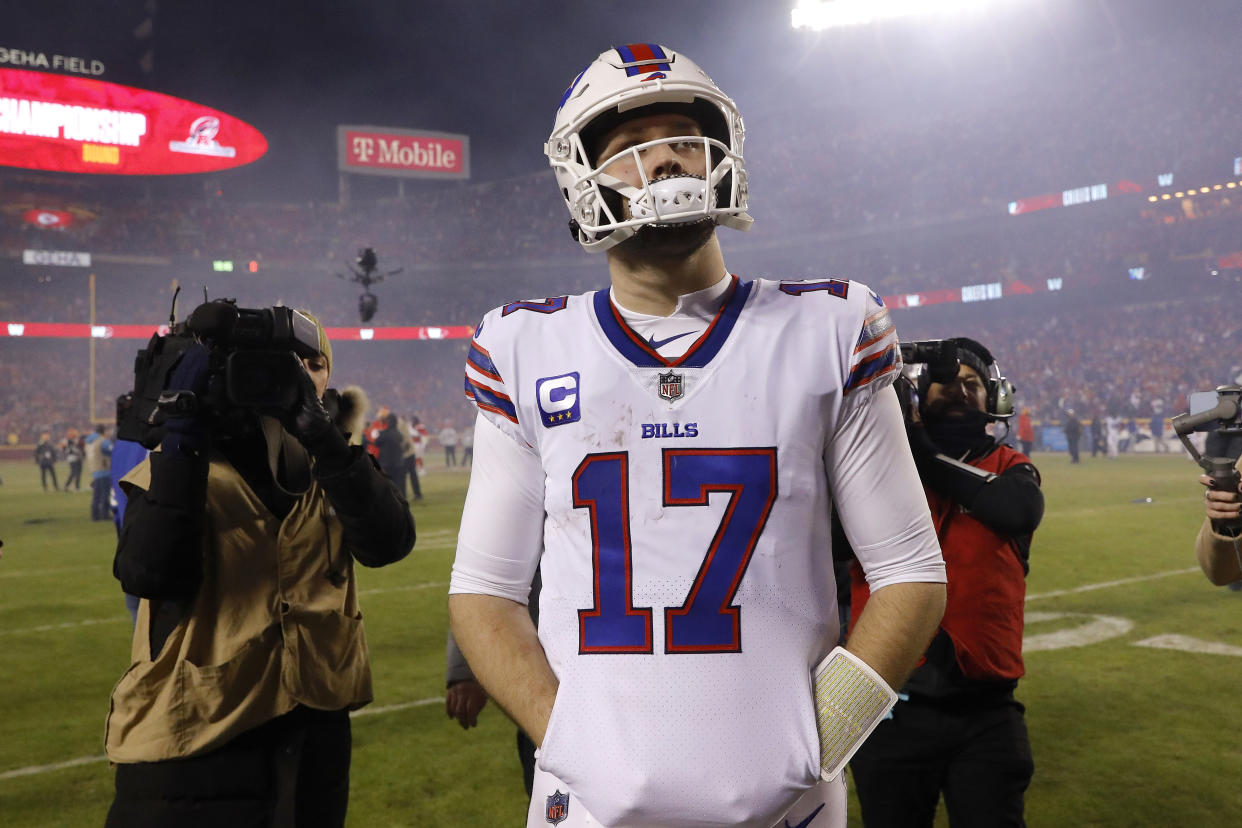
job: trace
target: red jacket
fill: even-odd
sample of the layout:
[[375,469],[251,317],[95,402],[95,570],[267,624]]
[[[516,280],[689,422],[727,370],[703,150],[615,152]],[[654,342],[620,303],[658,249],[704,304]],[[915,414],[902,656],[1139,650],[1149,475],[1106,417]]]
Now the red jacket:
[[[951,639],[958,665],[967,679],[985,681],[1018,680],[1024,673],[1022,648],[1025,590],[1025,575],[1014,538],[997,534],[948,498],[934,491],[926,490],[931,514],[941,545],[947,572],[947,600],[945,613],[940,626]],[[1000,446],[987,456],[971,462],[972,466],[999,474],[1012,466],[1031,462],[1025,455],[1006,446]],[[869,589],[856,560],[851,567],[851,618],[858,618],[869,596]]]

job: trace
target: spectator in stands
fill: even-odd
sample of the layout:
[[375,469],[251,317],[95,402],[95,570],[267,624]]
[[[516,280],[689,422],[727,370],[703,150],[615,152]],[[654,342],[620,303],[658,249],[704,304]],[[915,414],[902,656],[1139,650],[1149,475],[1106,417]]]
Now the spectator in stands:
[[52,482],[52,489],[58,491],[59,487],[55,467],[55,463],[57,456],[56,447],[51,443],[51,434],[46,432],[40,435],[39,441],[34,450],[34,458],[40,469],[42,486],[44,491],[48,491],[47,479],[50,474]]

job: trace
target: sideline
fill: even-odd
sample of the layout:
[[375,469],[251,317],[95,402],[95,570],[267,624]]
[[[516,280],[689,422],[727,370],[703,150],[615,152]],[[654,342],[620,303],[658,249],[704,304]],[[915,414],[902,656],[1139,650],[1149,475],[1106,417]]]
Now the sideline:
[[[57,763],[33,766],[0,772],[0,781],[51,772],[99,762],[107,762],[106,755],[98,755],[77,758]],[[368,707],[351,713],[351,719],[393,712],[436,704],[444,703],[444,697],[430,697],[402,703],[376,707]]]

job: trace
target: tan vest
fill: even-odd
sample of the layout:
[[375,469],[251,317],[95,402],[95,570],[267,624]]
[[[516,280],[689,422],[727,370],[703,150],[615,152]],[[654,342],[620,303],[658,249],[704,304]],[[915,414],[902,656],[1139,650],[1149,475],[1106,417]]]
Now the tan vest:
[[[342,548],[342,525],[316,482],[281,522],[248,487],[239,473],[217,452],[210,461],[203,550],[204,573],[189,616],[174,629],[158,654],[150,653],[151,601],[140,601],[129,668],[113,690],[105,737],[107,757],[115,763],[147,762],[183,757],[208,751],[300,704],[321,710],[356,709],[372,700],[370,667],[350,554]],[[123,479],[127,489],[150,487],[150,464],[145,460]],[[330,565],[346,577],[339,588],[328,577]]]

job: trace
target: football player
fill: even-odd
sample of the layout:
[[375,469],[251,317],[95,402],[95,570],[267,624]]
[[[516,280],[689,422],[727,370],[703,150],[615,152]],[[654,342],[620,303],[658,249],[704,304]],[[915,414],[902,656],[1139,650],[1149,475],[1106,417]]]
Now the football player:
[[[587,251],[606,253],[612,288],[585,294],[515,302],[488,313],[476,330],[466,366],[466,395],[479,407],[474,460],[450,588],[452,630],[480,682],[540,747],[528,826],[840,826],[845,824],[845,787],[839,770],[884,713],[935,631],[944,606],[944,565],[890,384],[901,366],[894,328],[880,299],[862,284],[836,279],[801,281],[744,280],[726,270],[715,227],[749,228],[743,122],[733,102],[687,56],[653,43],[610,48],[579,73],[561,98],[546,152],[570,212],[572,237]],[[839,632],[828,520],[834,500],[874,593],[845,648],[834,648]],[[543,577],[538,630],[524,606],[537,565]]]

